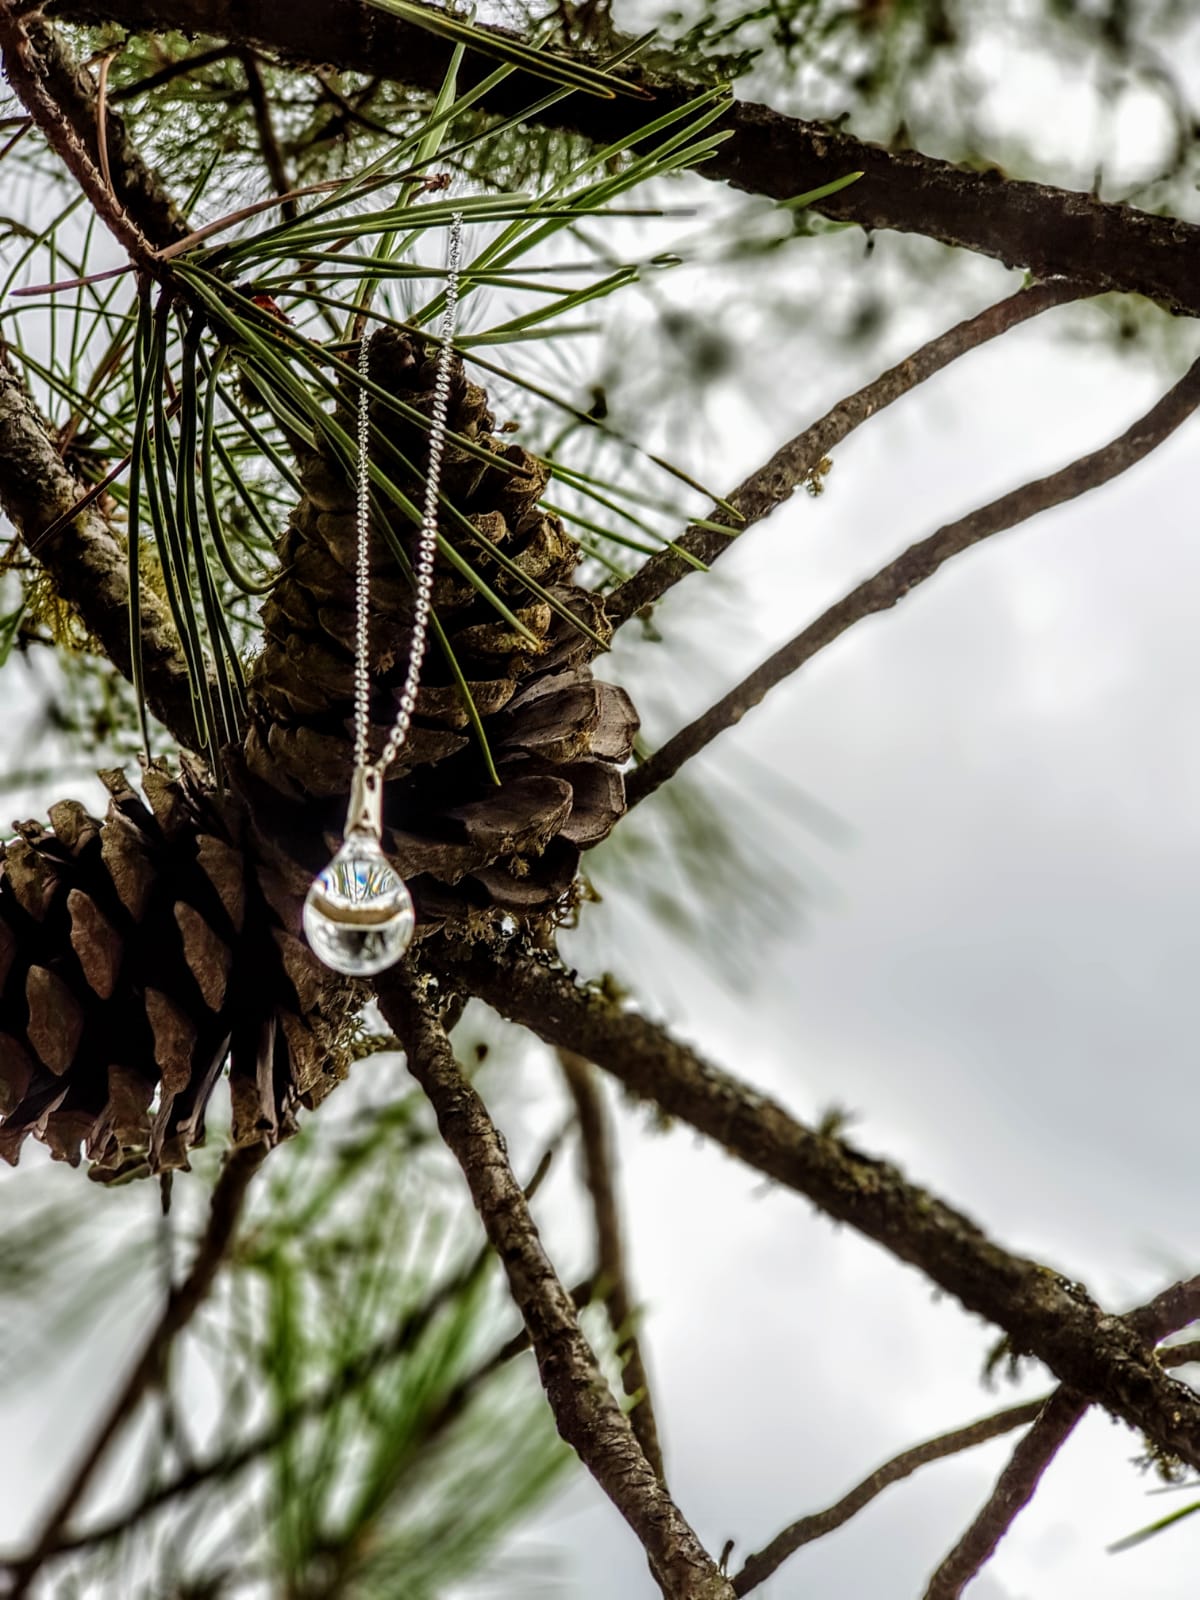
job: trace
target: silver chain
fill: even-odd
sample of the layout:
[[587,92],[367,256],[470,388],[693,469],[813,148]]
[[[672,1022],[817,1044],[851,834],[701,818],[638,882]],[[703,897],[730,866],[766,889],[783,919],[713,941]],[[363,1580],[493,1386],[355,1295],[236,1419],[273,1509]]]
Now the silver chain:
[[[437,545],[439,491],[446,439],[453,335],[455,328],[461,267],[463,215],[460,211],[452,215],[449,234],[444,308],[437,336],[439,345],[429,432],[428,460],[420,536],[414,564],[414,587],[409,664],[393,725],[378,761],[368,763],[368,737],[370,689],[369,635],[370,579],[370,398],[364,382],[359,389],[357,441],[358,453],[356,524],[357,530],[356,589],[354,753],[356,771],[370,771],[380,780],[401,750],[409,734],[426,647]],[[370,351],[374,335],[365,334],[360,343],[358,370],[364,380],[369,377]]]

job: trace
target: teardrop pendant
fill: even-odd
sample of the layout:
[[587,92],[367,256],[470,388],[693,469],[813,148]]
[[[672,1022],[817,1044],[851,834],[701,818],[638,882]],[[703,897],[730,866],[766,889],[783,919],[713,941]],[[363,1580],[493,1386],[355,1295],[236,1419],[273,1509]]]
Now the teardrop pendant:
[[351,832],[331,862],[314,880],[304,903],[303,927],[311,949],[329,968],[350,976],[370,976],[386,969],[402,958],[412,941],[416,915],[407,885],[387,860],[378,839],[370,832]]

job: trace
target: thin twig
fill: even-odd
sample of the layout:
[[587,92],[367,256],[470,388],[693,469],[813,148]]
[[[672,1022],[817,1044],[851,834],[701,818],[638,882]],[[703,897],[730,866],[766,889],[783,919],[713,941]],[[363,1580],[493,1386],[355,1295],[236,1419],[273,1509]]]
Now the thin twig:
[[[293,184],[288,172],[286,159],[275,130],[265,83],[257,59],[252,51],[244,50],[240,54],[261,151],[267,171],[280,202],[281,214],[286,221],[295,221],[300,214],[296,200],[292,194]],[[334,338],[340,335],[340,324],[336,315],[328,306],[321,304],[318,308],[322,319]],[[319,285],[310,277],[305,279],[306,288],[313,293],[319,293]],[[300,263],[302,269],[311,271],[312,262],[306,261]]]
[[1164,1365],[1172,1367],[1196,1363],[1200,1363],[1200,1340],[1194,1339],[1161,1349],[1158,1354]]
[[[904,1479],[921,1467],[963,1452],[1031,1422],[1037,1430],[1038,1422],[1057,1392],[1019,1404],[913,1446],[884,1463],[831,1506],[801,1518],[786,1527],[760,1551],[748,1557],[733,1581],[736,1595],[746,1595],[768,1578],[795,1552],[841,1527],[889,1486]],[[1182,1345],[1158,1351],[1159,1357],[1165,1367],[1181,1365],[1198,1357],[1192,1345]]]
[[116,89],[110,96],[111,103],[116,104],[151,92],[182,76],[192,76],[202,68],[215,64],[234,53],[228,45],[221,44],[169,62],[145,77]]
[[669,547],[654,554],[606,599],[606,613],[615,627],[660,599],[665,592],[695,568],[675,548],[710,567],[729,548],[736,536],[774,511],[817,471],[826,456],[867,420],[964,355],[1044,311],[1079,298],[1086,291],[1061,279],[1024,288],[941,334],[843,400],[774,453],[766,463],[750,475],[728,498],[740,520],[715,507],[708,520],[728,529],[727,533],[691,526]]
[[[1156,1344],[1200,1318],[1200,1275],[1174,1282],[1145,1304],[1129,1314],[1131,1320],[1146,1339]],[[1159,1350],[1159,1358],[1167,1365],[1181,1365],[1179,1354],[1184,1346]]]
[[357,105],[341,94],[330,80],[330,73],[317,66],[313,73],[323,96],[335,106],[340,114],[338,118],[333,118],[317,131],[313,142],[325,142],[341,137],[347,123],[353,122],[374,135],[382,135],[391,139],[394,132],[383,123],[366,115],[361,108],[378,93],[382,81],[376,75],[357,94]]
[[[5,73],[11,86],[51,147],[76,179],[97,214],[133,261],[146,268],[152,262],[153,248],[125,208],[101,169],[108,157],[97,149],[95,161],[57,98],[47,87],[46,73],[31,31],[10,0],[0,0],[0,51],[3,55]],[[96,127],[104,128],[104,118],[97,107]]]
[[980,1445],[1035,1420],[1046,1402],[1044,1397],[993,1414],[913,1446],[888,1460],[827,1509],[802,1517],[784,1529],[761,1550],[748,1557],[733,1581],[735,1595],[742,1597],[767,1580],[796,1550],[825,1536],[842,1526],[887,1488],[926,1465]]
[[[1061,1388],[1048,1397],[1029,1433],[1019,1442],[983,1507],[931,1576],[923,1600],[956,1600],[982,1569],[1032,1497],[1053,1460],[1090,1407],[1090,1402],[1069,1389]],[[1147,1341],[1155,1342],[1193,1321],[1200,1309],[1200,1277],[1172,1284],[1144,1306],[1128,1314],[1128,1320]],[[1160,1350],[1157,1357],[1165,1367],[1183,1364],[1187,1351]]]
[[1046,477],[1026,484],[917,542],[838,601],[703,714],[681,730],[631,774],[627,782],[627,799],[630,807],[651,794],[723,732],[735,725],[771,691],[862,619],[892,607],[952,558],[988,538],[1109,482],[1147,456],[1185,421],[1200,403],[1200,364],[1198,360],[1155,406],[1117,439]]
[[486,1232],[507,1273],[510,1290],[529,1331],[541,1379],[558,1428],[637,1535],[665,1596],[680,1600],[731,1600],[732,1591],[650,1466],[581,1329],[574,1307],[546,1254],[522,1192],[508,1162],[503,1141],[479,1095],[459,1069],[443,1030],[407,974],[401,971],[378,985],[383,1016],[407,1045],[408,1068],[431,1102],[443,1139],[460,1164]]
[[426,961],[453,985],[464,985],[508,1019],[524,1024],[550,1045],[575,1050],[637,1094],[706,1135],[757,1171],[806,1197],[829,1216],[855,1228],[1009,1335],[1014,1347],[1037,1357],[1059,1379],[1144,1433],[1165,1450],[1200,1470],[1200,1396],[1165,1373],[1138,1326],[1097,1306],[1084,1287],[1042,1264],[1007,1251],[961,1212],[903,1176],[898,1168],[800,1122],[776,1102],[714,1066],[650,1019],[542,959],[511,950],[500,954],[428,942]]
[[28,1555],[12,1571],[12,1582],[4,1600],[22,1600],[45,1559],[57,1546],[63,1531],[111,1446],[136,1411],[147,1391],[159,1380],[169,1348],[207,1298],[233,1238],[243,1208],[249,1183],[268,1152],[265,1143],[237,1148],[230,1155],[213,1190],[207,1227],[186,1279],[169,1297],[134,1367],[110,1405],[80,1461],[48,1513]]
[[977,1575],[1017,1516],[1032,1497],[1047,1468],[1087,1410],[1090,1403],[1064,1387],[1048,1398],[1029,1432],[1019,1441],[984,1507],[929,1580],[923,1600],[956,1600],[965,1586]]
[[561,1050],[558,1057],[575,1106],[581,1141],[585,1181],[591,1199],[596,1239],[596,1276],[617,1346],[624,1390],[635,1402],[629,1416],[643,1452],[658,1476],[666,1481],[654,1407],[636,1325],[636,1309],[630,1296],[614,1171],[610,1120],[591,1064],[571,1051]]
[[292,183],[288,174],[282,150],[275,132],[265,85],[256,57],[252,51],[244,50],[238,53],[245,76],[260,148],[267,171],[276,193],[280,198],[282,215],[288,221],[294,220],[298,213],[295,199],[291,197]]

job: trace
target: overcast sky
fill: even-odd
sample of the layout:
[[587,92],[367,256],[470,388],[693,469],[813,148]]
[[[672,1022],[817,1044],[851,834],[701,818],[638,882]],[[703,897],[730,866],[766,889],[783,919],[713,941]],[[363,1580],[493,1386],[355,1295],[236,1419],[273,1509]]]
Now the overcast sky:
[[[834,1102],[860,1113],[854,1137],[973,1215],[1005,1244],[1064,1269],[1118,1309],[1194,1266],[1195,910],[1200,877],[1195,691],[1200,655],[1194,613],[1200,563],[1194,528],[1195,423],[1122,481],[970,552],[891,612],[860,625],[709,752],[695,775],[736,770],[742,754],[814,795],[847,825],[836,848],[807,840],[827,883],[788,936],[763,940],[757,981],[732,993],[648,927],[632,942],[615,905],[599,907],[574,953],[584,971],[609,967],[701,1049],[810,1117]],[[1044,1387],[1044,1378],[988,1395],[978,1377],[993,1334],[881,1252],[764,1185],[684,1130],[648,1135],[642,1115],[619,1108],[634,1258],[673,1487],[711,1549],[734,1537],[743,1556],[797,1516],[830,1502],[892,1452]],[[661,611],[663,634],[695,628],[717,585],[752,604],[759,634],[734,639],[705,684],[688,675],[676,718],[694,713],[880,561],[948,518],[1113,436],[1151,404],[1166,379],[1064,339],[1065,316],[1055,313],[944,374],[840,448],[823,498],[799,497],[702,579],[691,579]],[[974,1595],[980,1600],[1182,1600],[1195,1594],[1196,1531],[1189,1524],[1123,1557],[1103,1547],[1184,1499],[1145,1499],[1148,1482],[1127,1466],[1139,1443],[1126,1428],[1095,1418],[1079,1430]],[[1009,1438],[892,1489],[838,1535],[798,1554],[762,1592],[770,1596],[915,1597],[1008,1456]],[[607,1507],[581,1486],[547,1523],[546,1537],[569,1540],[579,1600],[655,1594],[638,1550]],[[795,398],[800,426],[857,377],[843,368]],[[1196,345],[1194,329],[1179,326],[1180,363]]]

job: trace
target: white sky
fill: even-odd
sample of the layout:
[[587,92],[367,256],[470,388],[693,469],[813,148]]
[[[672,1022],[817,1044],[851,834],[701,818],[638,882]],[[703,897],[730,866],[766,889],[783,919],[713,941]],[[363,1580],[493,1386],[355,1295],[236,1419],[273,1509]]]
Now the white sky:
[[[609,966],[704,1051],[810,1117],[836,1102],[861,1114],[853,1136],[969,1212],[1005,1243],[1082,1278],[1114,1308],[1193,1268],[1194,906],[1200,873],[1194,691],[1200,652],[1192,619],[1200,559],[1193,533],[1195,424],[1122,482],[969,553],[890,613],[861,625],[710,751],[697,771],[735,770],[741,751],[816,795],[853,830],[848,844],[812,852],[834,886],[788,937],[764,940],[757,983],[730,994],[646,929],[632,942],[616,907],[601,906],[573,958],[586,972]],[[648,1135],[642,1115],[619,1108],[634,1256],[673,1487],[712,1549],[734,1536],[743,1555],[801,1514],[829,1503],[889,1454],[1043,1387],[985,1393],[977,1379],[993,1334],[882,1253],[765,1186],[685,1131]],[[801,497],[661,611],[663,633],[696,627],[713,586],[738,586],[763,634],[733,642],[707,682],[679,691],[691,715],[877,563],[948,518],[1114,435],[1151,403],[1162,381],[1063,340],[1049,318],[966,360],[838,450],[826,496]],[[1195,1532],[1188,1525],[1122,1557],[1103,1546],[1184,1500],[1145,1499],[1147,1481],[1126,1466],[1139,1444],[1125,1428],[1095,1418],[1080,1430],[975,1593],[980,1600],[1181,1599],[1194,1593]],[[929,1572],[977,1507],[1013,1442],[1010,1438],[895,1487],[839,1534],[798,1554],[762,1592],[766,1595],[919,1596]],[[581,1487],[546,1531],[569,1539],[580,1600],[656,1592],[616,1516]],[[825,372],[822,392],[796,397],[797,424],[852,382]]]

